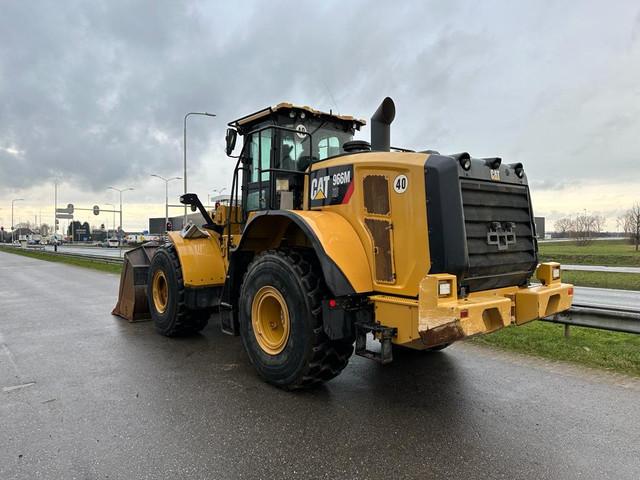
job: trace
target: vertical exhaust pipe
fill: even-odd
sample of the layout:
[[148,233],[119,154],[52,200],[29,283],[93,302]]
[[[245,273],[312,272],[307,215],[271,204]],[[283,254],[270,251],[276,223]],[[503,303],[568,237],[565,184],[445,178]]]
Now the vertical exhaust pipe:
[[390,151],[391,144],[390,141],[390,126],[395,117],[395,105],[393,101],[390,97],[386,97],[371,118],[371,147],[372,151]]

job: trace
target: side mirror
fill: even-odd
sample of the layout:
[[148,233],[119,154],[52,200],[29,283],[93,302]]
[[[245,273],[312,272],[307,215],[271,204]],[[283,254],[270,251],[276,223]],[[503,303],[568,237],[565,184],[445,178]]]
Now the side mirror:
[[235,148],[237,137],[237,133],[236,129],[228,128],[226,132],[225,141],[226,139],[226,152],[227,156],[230,156]]

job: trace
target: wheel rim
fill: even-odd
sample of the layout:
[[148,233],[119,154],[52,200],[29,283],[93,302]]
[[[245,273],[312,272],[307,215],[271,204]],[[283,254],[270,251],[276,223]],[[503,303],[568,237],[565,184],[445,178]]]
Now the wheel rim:
[[283,351],[288,341],[290,330],[290,318],[289,313],[285,299],[277,289],[271,286],[265,286],[258,290],[254,297],[252,305],[252,324],[255,337],[259,345],[263,351],[271,355],[276,355]]
[[168,285],[166,277],[164,271],[158,270],[154,273],[152,283],[152,294],[154,305],[158,313],[164,313],[167,307],[168,301]]

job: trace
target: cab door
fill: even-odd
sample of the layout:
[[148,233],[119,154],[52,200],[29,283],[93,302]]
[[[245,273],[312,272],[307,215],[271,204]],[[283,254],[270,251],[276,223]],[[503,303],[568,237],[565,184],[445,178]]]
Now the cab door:
[[243,210],[247,213],[253,211],[268,209],[271,202],[271,176],[272,160],[275,154],[275,144],[274,140],[273,129],[266,129],[251,134],[249,140],[249,160],[243,176]]

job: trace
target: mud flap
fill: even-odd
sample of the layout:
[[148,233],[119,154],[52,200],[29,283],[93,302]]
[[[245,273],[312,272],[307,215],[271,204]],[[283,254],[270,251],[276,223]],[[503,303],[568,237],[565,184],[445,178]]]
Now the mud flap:
[[149,242],[124,254],[124,262],[120,281],[118,301],[111,314],[122,317],[130,322],[141,321],[150,319],[146,289],[149,267],[153,256],[160,245],[155,242]]

